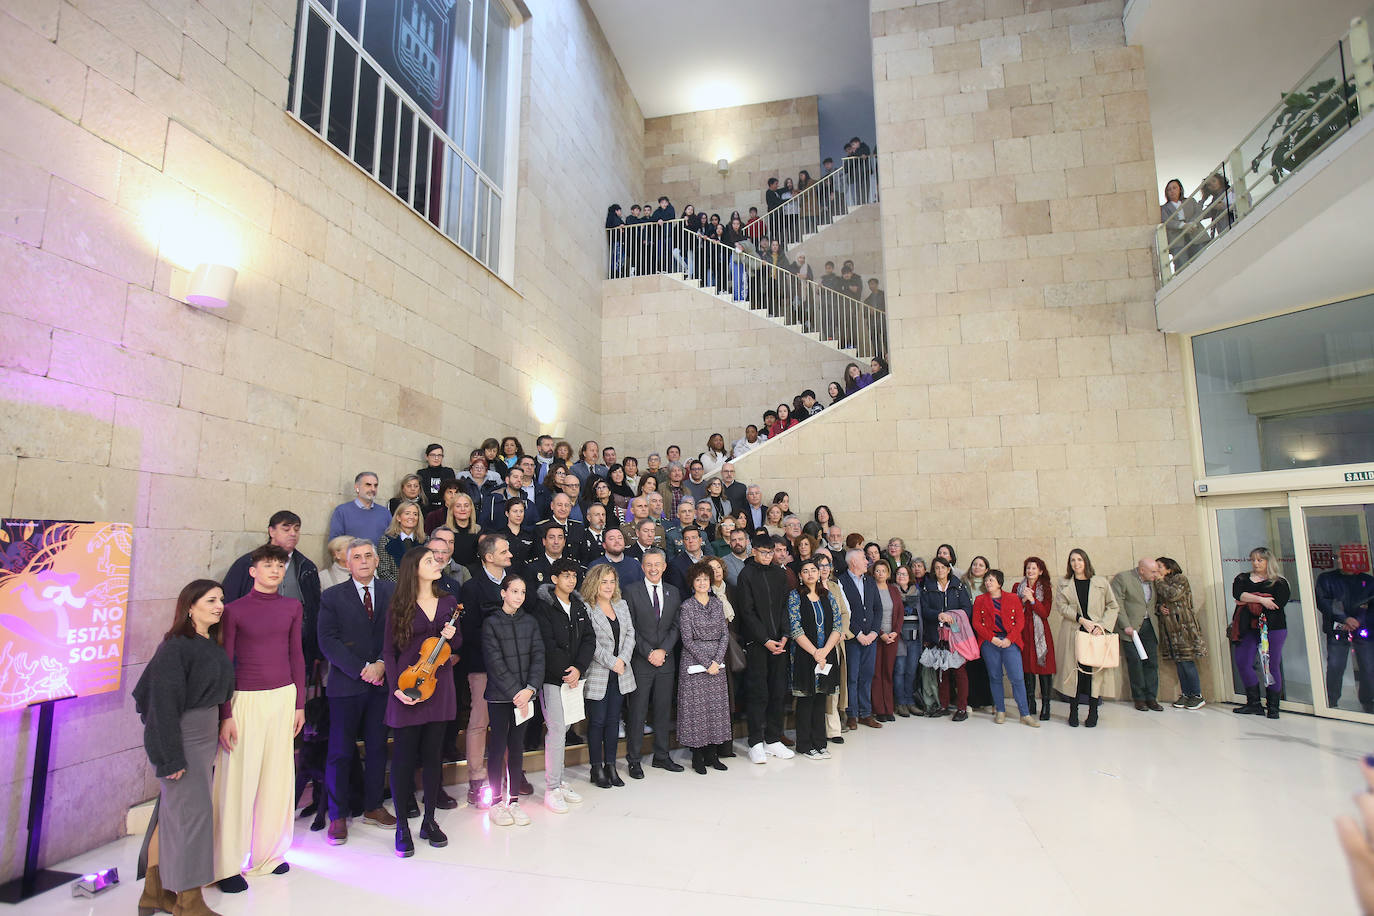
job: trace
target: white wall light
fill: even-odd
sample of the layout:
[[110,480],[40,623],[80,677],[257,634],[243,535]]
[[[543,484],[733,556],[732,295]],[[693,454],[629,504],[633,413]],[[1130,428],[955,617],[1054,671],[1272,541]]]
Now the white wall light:
[[531,404],[535,417],[541,424],[546,425],[553,423],[557,416],[557,400],[553,392],[546,386],[542,384],[535,384],[532,389]]
[[237,271],[225,265],[203,263],[196,266],[187,287],[185,300],[188,304],[203,308],[223,308],[228,305],[233,286],[237,276]]
[[729,170],[729,161],[725,158],[720,158],[717,163],[717,168],[721,175],[727,174]]

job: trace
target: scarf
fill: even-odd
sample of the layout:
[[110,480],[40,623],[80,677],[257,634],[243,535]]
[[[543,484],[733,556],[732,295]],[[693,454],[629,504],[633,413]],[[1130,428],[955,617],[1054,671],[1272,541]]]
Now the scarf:
[[1048,649],[1046,635],[1046,625],[1044,620],[1029,607],[1031,601],[1039,602],[1043,599],[1038,584],[1031,584],[1028,579],[1023,578],[1019,589],[1021,600],[1026,604],[1033,631],[1033,637],[1036,661],[1037,665],[1042,665],[1046,663]]

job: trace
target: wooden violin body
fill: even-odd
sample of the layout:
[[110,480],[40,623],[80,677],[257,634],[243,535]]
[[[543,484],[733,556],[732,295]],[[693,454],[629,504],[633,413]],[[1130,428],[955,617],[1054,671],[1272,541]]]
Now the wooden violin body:
[[[438,671],[451,659],[452,651],[448,641],[441,636],[428,637],[421,645],[418,661],[400,673],[397,681],[398,689],[406,696],[417,702],[427,701],[436,690]],[[456,625],[463,607],[460,603],[455,609],[448,625]]]

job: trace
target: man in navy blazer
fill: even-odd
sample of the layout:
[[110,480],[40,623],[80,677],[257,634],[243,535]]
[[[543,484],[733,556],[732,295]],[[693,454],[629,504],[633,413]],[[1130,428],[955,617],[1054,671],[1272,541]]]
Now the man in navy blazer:
[[382,659],[387,613],[395,584],[375,577],[378,560],[375,546],[368,539],[351,540],[346,556],[351,578],[322,592],[318,625],[319,649],[330,665],[326,691],[331,716],[326,773],[330,822],[326,839],[332,846],[347,842],[348,784],[358,735],[361,730],[365,746],[363,822],[393,829],[397,819],[383,807],[387,750],[387,730],[383,720],[388,700]]
[[846,642],[849,706],[846,711],[846,728],[852,730],[860,723],[873,728],[882,728],[881,724],[873,717],[871,693],[877,653],[876,643],[880,618],[880,608],[876,582],[866,575],[869,563],[862,550],[852,549],[846,552],[847,571],[838,577],[850,610],[850,630],[855,636]]

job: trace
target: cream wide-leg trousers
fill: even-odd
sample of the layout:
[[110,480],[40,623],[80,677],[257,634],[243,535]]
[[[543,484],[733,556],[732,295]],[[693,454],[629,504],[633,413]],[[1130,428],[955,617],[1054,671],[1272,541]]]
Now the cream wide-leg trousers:
[[296,694],[294,683],[270,690],[235,691],[230,703],[238,734],[237,746],[231,753],[220,748],[216,758],[213,791],[216,881],[239,874],[262,875],[281,865],[292,840],[294,793],[294,721]]

